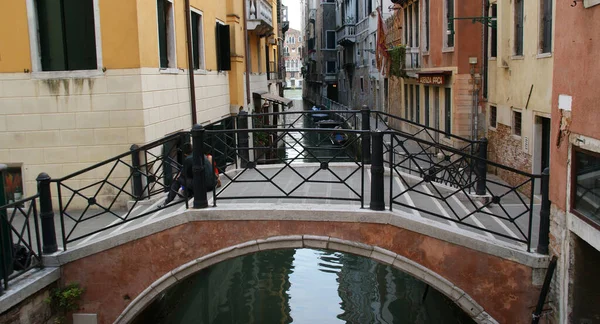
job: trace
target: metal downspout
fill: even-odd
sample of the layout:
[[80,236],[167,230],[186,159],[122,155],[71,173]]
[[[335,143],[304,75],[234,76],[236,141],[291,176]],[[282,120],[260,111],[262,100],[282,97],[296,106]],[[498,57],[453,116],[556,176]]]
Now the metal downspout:
[[247,6],[245,2],[243,5],[244,34],[245,44],[245,54],[246,72],[245,76],[246,82],[246,90],[247,104],[250,104],[250,98],[251,94],[250,93],[250,70],[251,72],[249,57],[250,59],[249,43],[248,38],[249,38],[247,26]]
[[196,103],[195,89],[194,70],[193,53],[192,46],[191,15],[190,4],[189,0],[185,0],[186,30],[187,49],[188,63],[188,69],[190,93],[191,108],[192,126],[197,124]]

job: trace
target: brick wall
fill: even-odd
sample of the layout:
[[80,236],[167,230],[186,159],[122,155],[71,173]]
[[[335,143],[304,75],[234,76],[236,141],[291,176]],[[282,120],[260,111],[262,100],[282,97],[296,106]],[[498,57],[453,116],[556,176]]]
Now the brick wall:
[[[488,131],[488,159],[506,166],[526,172],[531,174],[531,155],[523,151],[521,138],[512,135],[512,128],[498,122],[495,130],[490,128]],[[490,171],[496,174],[511,185],[519,185],[528,179],[513,172],[498,168],[492,167]],[[522,187],[520,191],[528,195],[530,194],[530,184]]]

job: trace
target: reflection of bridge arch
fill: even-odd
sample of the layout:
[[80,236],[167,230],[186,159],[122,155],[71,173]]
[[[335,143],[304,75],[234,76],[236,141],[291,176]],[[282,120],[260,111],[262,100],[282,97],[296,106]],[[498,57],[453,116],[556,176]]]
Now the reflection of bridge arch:
[[497,323],[477,302],[462,290],[435,272],[407,258],[388,250],[360,243],[332,238],[324,236],[294,235],[275,237],[245,242],[236,246],[228,247],[189,262],[167,273],[153,283],[132,301],[114,323],[128,323],[132,320],[161,293],[185,278],[211,266],[226,260],[257,252],[285,248],[313,248],[357,254],[384,264],[388,264],[417,278],[444,294],[454,302],[478,323]]
[[502,323],[526,323],[531,314],[530,305],[535,305],[541,288],[533,284],[534,270],[546,267],[546,258],[473,236],[458,235],[459,229],[445,229],[436,223],[402,217],[386,211],[357,210],[352,206],[299,205],[295,207],[273,204],[263,204],[256,206],[234,204],[226,207],[182,211],[141,227],[99,241],[93,244],[61,253],[57,260],[62,266],[62,280],[66,283],[77,282],[87,289],[82,302],[81,312],[98,314],[99,323],[111,323],[118,319],[121,324],[132,318],[159,292],[174,284],[176,280],[223,260],[265,249],[315,247],[358,254],[389,264],[417,277],[448,296],[481,323],[492,317]]

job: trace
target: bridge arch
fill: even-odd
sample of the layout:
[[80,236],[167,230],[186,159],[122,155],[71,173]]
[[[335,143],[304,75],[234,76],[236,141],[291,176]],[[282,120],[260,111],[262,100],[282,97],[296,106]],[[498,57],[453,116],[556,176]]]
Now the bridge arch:
[[137,296],[123,311],[116,320],[114,324],[125,324],[130,322],[146,308],[160,294],[175,285],[180,281],[203,270],[226,260],[262,251],[281,249],[312,248],[356,254],[393,267],[402,271],[426,283],[446,296],[455,303],[467,314],[478,323],[498,323],[470,296],[451,282],[430,269],[425,267],[410,259],[389,250],[367,244],[324,236],[306,235],[290,235],[273,237],[249,241],[222,249],[188,262],[168,272],[155,281]]
[[125,323],[123,316],[130,318],[156,294],[174,283],[178,276],[198,271],[198,267],[205,267],[236,256],[276,248],[321,248],[357,254],[390,264],[426,282],[451,298],[465,305],[467,314],[481,314],[480,322],[494,319],[502,323],[527,323],[531,315],[530,305],[534,305],[540,293],[541,283],[534,282],[536,270],[545,267],[544,259],[474,237],[458,236],[455,229],[445,230],[435,223],[428,223],[386,211],[379,212],[312,205],[302,205],[297,207],[273,205],[256,207],[236,204],[226,207],[182,211],[175,215],[166,216],[146,225],[58,255],[55,260],[62,268],[61,280],[66,283],[77,282],[86,289],[80,312],[98,314],[98,324],[112,323],[119,318],[119,323]]

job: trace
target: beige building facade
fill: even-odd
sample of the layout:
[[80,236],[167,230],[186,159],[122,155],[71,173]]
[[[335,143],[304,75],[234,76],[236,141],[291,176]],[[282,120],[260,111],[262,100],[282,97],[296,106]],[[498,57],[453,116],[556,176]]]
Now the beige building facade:
[[552,98],[553,59],[553,46],[552,42],[555,0],[528,1],[524,0],[492,1],[489,10],[489,15],[496,18],[496,28],[489,28],[488,57],[489,61],[487,117],[487,132],[489,140],[489,158],[494,161],[530,173],[540,173],[544,168],[549,167],[551,102]]

